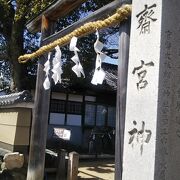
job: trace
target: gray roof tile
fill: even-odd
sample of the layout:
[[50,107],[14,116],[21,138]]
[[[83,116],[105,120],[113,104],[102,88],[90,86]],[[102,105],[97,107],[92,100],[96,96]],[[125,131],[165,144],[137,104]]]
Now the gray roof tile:
[[0,96],[0,106],[10,105],[23,102],[31,102],[32,100],[32,96],[30,92],[26,90],[24,90],[24,91],[16,93],[13,93],[8,95],[4,95]]

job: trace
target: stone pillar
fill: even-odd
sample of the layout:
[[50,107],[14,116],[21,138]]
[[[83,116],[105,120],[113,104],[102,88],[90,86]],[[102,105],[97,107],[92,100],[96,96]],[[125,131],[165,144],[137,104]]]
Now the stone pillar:
[[79,154],[76,152],[73,152],[69,153],[68,168],[67,176],[67,180],[78,180],[78,175],[79,159]]
[[123,164],[123,180],[180,180],[180,22],[180,0],[133,0],[133,7],[131,27],[130,51],[128,75],[127,96],[125,127],[124,149]]

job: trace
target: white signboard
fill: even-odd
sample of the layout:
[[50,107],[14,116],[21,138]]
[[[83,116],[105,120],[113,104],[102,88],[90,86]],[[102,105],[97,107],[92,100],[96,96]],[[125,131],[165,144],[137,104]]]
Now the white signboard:
[[60,138],[64,140],[70,140],[71,135],[71,131],[63,128],[54,128],[54,137],[56,138]]

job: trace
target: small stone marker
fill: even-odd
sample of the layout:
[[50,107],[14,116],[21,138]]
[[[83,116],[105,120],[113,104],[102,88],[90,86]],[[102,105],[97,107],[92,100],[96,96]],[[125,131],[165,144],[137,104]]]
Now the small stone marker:
[[79,159],[79,154],[76,152],[73,152],[69,153],[68,168],[67,176],[67,180],[78,180],[78,175]]
[[66,150],[62,149],[60,151],[59,149],[58,156],[58,165],[57,169],[56,180],[64,180],[68,179],[66,177]]
[[180,22],[180,0],[133,0],[130,47],[129,67],[128,72],[127,99],[126,108],[125,131],[124,147],[123,166],[123,180],[180,180]]
[[11,170],[15,168],[21,168],[23,166],[24,162],[24,155],[17,152],[13,152],[15,153],[9,153],[5,154],[4,159],[3,157],[4,163],[4,165],[7,169]]

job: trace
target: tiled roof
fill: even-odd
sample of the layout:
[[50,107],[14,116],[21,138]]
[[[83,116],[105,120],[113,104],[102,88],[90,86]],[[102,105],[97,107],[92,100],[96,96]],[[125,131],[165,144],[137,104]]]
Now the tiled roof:
[[108,84],[112,89],[117,90],[117,75],[116,75],[111,72],[105,71],[106,74],[105,79],[106,84]]
[[18,103],[27,102],[31,102],[32,100],[32,96],[30,92],[26,90],[24,90],[24,91],[16,93],[13,93],[8,95],[4,95],[0,96],[0,106],[10,105]]
[[116,65],[105,63],[104,64],[103,62],[102,67],[104,70],[106,74],[105,79],[105,84],[107,84],[111,89],[116,90],[117,90],[117,78],[118,80],[117,75],[117,70],[118,66]]
[[111,92],[115,93],[117,89],[117,65],[110,64],[106,63],[104,63],[103,62],[102,67],[106,74],[105,79],[103,82],[103,84],[97,85],[95,85],[91,84],[91,79],[93,74],[93,70],[90,74],[90,78],[88,78],[88,81],[85,81],[81,79],[79,80],[77,77],[76,79],[72,81],[73,80],[66,78],[68,79],[62,79],[62,80],[61,84],[53,85],[52,87],[52,91],[58,92],[60,91],[64,91],[65,89],[66,93],[68,91],[83,91],[83,92],[87,90],[89,91],[90,90],[96,92],[96,91]]

